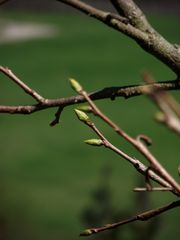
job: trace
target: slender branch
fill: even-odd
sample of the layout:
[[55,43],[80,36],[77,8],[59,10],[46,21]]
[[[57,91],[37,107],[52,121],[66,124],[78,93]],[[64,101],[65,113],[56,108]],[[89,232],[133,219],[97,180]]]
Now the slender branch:
[[[129,0],[128,1],[124,0],[114,1],[114,6],[118,7],[120,14],[122,11],[127,19],[127,15],[129,20],[131,20],[131,23],[125,23],[115,18],[107,12],[100,10],[89,5],[79,0],[56,0],[70,6],[102,22],[110,27],[115,29],[123,33],[136,41],[144,50],[153,55],[169,67],[173,71],[180,77],[180,53],[179,55],[180,48],[178,45],[170,43],[165,39],[151,27],[147,21],[139,8],[135,5],[133,1]],[[129,5],[129,10],[127,9]]]
[[179,201],[175,201],[168,204],[162,207],[161,207],[144,212],[137,215],[126,220],[121,221],[116,223],[108,224],[105,225],[105,226],[97,228],[93,228],[87,229],[80,234],[80,236],[87,236],[98,233],[104,231],[116,228],[129,223],[137,221],[146,221],[165,212],[180,206],[180,199]]
[[[80,95],[76,96],[66,97],[68,98],[50,99],[46,99],[44,98],[38,93],[34,90],[29,87],[21,80],[10,70],[1,66],[0,67],[0,71],[7,76],[12,80],[19,86],[28,94],[32,96],[35,100],[36,100],[40,103],[34,105],[18,106],[12,106],[0,105],[0,113],[19,114],[31,114],[35,112],[54,107],[60,107],[62,108],[67,106],[85,102],[86,101],[84,97]],[[114,99],[117,97],[123,97],[127,99],[128,98],[138,96],[142,94],[144,94],[144,87],[148,85],[132,85],[120,87],[111,87],[105,88],[99,91],[93,92],[88,94],[91,99],[93,100],[97,100],[109,98]],[[153,85],[155,89],[172,90],[179,90],[180,88],[180,82],[175,80],[170,81],[155,83]]]
[[165,187],[170,189],[175,195],[180,196],[178,195],[180,194],[175,191],[174,192],[172,188],[169,184],[169,183],[164,180],[151,170],[150,169],[147,173],[148,168],[149,167],[147,167],[137,159],[134,159],[136,158],[130,156],[109,142],[107,139],[95,125],[93,122],[89,121],[85,122],[85,124],[89,126],[99,137],[102,141],[102,144],[107,148],[119,155],[133,165],[138,172],[145,176],[148,174],[149,177],[156,182]]
[[130,37],[135,39],[138,40],[148,41],[148,39],[147,35],[138,29],[137,29],[131,25],[126,23],[123,22],[125,21],[121,21],[115,17],[113,17],[113,14],[108,12],[103,11],[93,7],[87,4],[82,1],[78,0],[56,0],[58,1],[67,4],[65,5],[69,5],[78,10],[88,15],[89,16],[94,18],[115,29],[121,32],[122,32]]
[[141,10],[134,2],[135,1],[129,0],[110,0],[110,1],[114,6],[120,15],[121,15],[127,18],[132,25],[141,30],[145,32],[151,30],[152,30],[152,28],[150,24],[148,22],[145,16]]
[[[97,108],[91,99],[91,95],[90,96],[85,92],[81,93],[82,96],[77,96],[68,98],[54,99],[45,99],[34,90],[32,89],[19,79],[16,75],[12,73],[12,71],[7,68],[0,66],[0,71],[6,75],[25,91],[26,93],[30,95],[39,102],[38,104],[29,106],[0,106],[0,113],[18,113],[29,114],[33,112],[45,109],[51,107],[59,107],[59,110],[57,111],[55,120],[51,124],[51,126],[57,124],[59,121],[60,115],[64,107],[70,105],[75,104],[81,102],[88,101],[92,105],[94,109],[96,114],[97,114],[106,122],[112,127],[114,128],[117,133],[123,137],[137,148],[150,162],[152,166],[150,167],[154,167],[158,173],[165,178],[167,182],[176,189],[177,192],[180,192],[180,187],[176,182],[163,168],[152,155],[144,145],[139,140],[139,138],[136,140],[131,137],[127,134],[109,119],[102,114]],[[97,96],[97,91],[96,93],[92,93],[96,96]],[[111,98],[115,95],[111,93]],[[167,86],[167,82],[166,84],[162,86]],[[130,90],[126,88],[127,92]],[[141,94],[143,91],[141,88]]]
[[62,112],[64,107],[62,106],[60,106],[55,114],[55,118],[51,123],[50,121],[50,126],[54,126],[59,123],[61,114]]
[[[150,164],[150,168],[151,168],[160,176],[173,187],[175,191],[179,194],[180,194],[180,186],[175,180],[168,172],[159,162],[148,149],[146,145],[145,146],[144,141],[149,144],[150,143],[149,139],[145,136],[140,135],[135,139],[133,138],[125,132],[116,124],[105,115],[100,110],[94,103],[83,88],[78,92],[85,98],[92,108],[93,113],[99,117],[115,130],[117,133],[134,146],[149,162]],[[128,160],[128,158],[121,153],[118,153],[122,156]],[[113,148],[114,147],[107,143],[107,147]]]
[[10,78],[13,81],[28,94],[31,96],[40,103],[42,103],[46,100],[34,90],[32,89],[28,86],[15,75],[9,68],[5,68],[1,66],[0,67],[0,71]]

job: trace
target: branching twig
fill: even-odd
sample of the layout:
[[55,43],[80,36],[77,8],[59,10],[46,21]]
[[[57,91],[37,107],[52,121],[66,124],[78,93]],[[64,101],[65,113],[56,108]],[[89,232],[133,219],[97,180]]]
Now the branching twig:
[[121,0],[111,1],[116,8],[120,14],[123,13],[123,17],[127,18],[130,23],[125,23],[113,17],[111,13],[106,12],[93,7],[79,0],[56,0],[71,6],[76,9],[92,17],[117,30],[123,33],[136,41],[144,50],[153,55],[166,65],[180,77],[180,53],[179,55],[180,48],[175,45],[170,43],[165,39],[158,33],[157,33],[147,21],[141,10],[138,8],[132,0]]
[[[31,95],[34,99],[38,101],[39,103],[34,105],[18,106],[12,106],[0,105],[0,113],[21,114],[31,114],[35,112],[54,107],[60,107],[62,108],[71,105],[79,103],[82,103],[86,101],[84,97],[79,95],[80,96],[74,96],[66,98],[52,99],[45,99],[41,96],[35,91],[29,87],[13,73],[8,69],[1,66],[0,67],[0,71],[11,79],[23,89],[27,94]],[[128,85],[130,86],[117,87],[113,87],[105,88],[99,91],[89,93],[90,98],[93,100],[97,100],[109,98],[113,99],[116,97],[123,97],[128,98],[144,94],[144,85]],[[153,84],[154,88],[166,90],[179,90],[180,88],[180,84],[177,80],[173,80],[171,81],[155,83]]]
[[60,106],[55,114],[55,118],[51,123],[50,121],[50,126],[54,126],[59,123],[60,117],[64,107],[62,106]]
[[[135,166],[139,172],[140,172],[145,176],[147,176],[147,173],[152,179],[151,173],[151,169],[156,172],[159,176],[157,177],[160,177],[160,182],[163,178],[164,180],[160,184],[165,187],[169,187],[167,188],[173,187],[172,190],[175,194],[180,195],[180,186],[174,179],[161,165],[156,159],[149,151],[145,145],[140,141],[143,137],[143,140],[149,143],[150,142],[148,138],[144,136],[140,135],[137,139],[135,139],[130,136],[120,128],[111,120],[98,109],[98,108],[90,98],[87,93],[77,81],[73,79],[70,79],[71,85],[75,90],[85,98],[91,107],[93,113],[99,117],[109,125],[121,136],[139,150],[139,152],[143,154],[150,163],[151,167],[152,168],[148,168],[143,165],[140,161],[133,158],[128,155],[121,150],[117,148],[108,141],[95,125],[95,124],[90,121],[82,121],[95,131],[95,133],[99,136],[102,141],[104,146],[110,149],[118,154]],[[155,177],[153,180],[157,181]]]
[[[127,141],[133,145],[141,154],[143,154],[150,164],[150,169],[152,169],[161,177],[168,183],[172,186],[177,193],[180,194],[180,186],[170,174],[166,170],[153,155],[148,149],[146,145],[145,146],[144,141],[149,144],[150,143],[149,139],[145,136],[140,135],[136,138],[137,139],[133,138],[124,131],[105,115],[100,110],[94,103],[88,95],[86,91],[84,91],[82,87],[81,88],[78,92],[79,93],[85,98],[90,105],[94,114],[101,118],[104,121],[110,126],[121,136]],[[122,153],[119,154],[128,160],[127,156],[123,156]],[[149,172],[151,170],[147,170],[145,176],[147,176],[147,171],[149,175]],[[99,134],[98,133],[95,128],[92,127],[97,134]],[[108,142],[107,147],[111,146]],[[112,145],[110,148],[113,149]]]
[[[146,146],[138,139],[140,138],[134,139],[127,134],[114,123],[103,114],[101,112],[92,101],[86,92],[83,92],[82,96],[78,96],[74,97],[57,99],[45,99],[34,90],[32,89],[19,79],[16,75],[12,73],[12,71],[7,68],[0,66],[0,71],[2,72],[15,82],[19,86],[28,94],[30,95],[40,103],[30,106],[0,106],[0,112],[17,113],[22,113],[27,114],[50,107],[54,107],[58,106],[59,108],[56,114],[56,118],[51,124],[51,126],[57,124],[59,121],[60,114],[65,106],[81,102],[88,101],[93,106],[94,112],[112,127],[114,128],[117,133],[123,137],[132,144],[150,161],[151,167],[157,171],[161,176],[175,188],[177,192],[180,192],[179,186],[176,182],[162,167],[158,162],[152,155],[148,150]],[[111,97],[114,96],[111,92]],[[130,90],[126,88],[127,92]],[[97,97],[97,91],[95,94]],[[143,92],[141,88],[141,93]],[[123,89],[125,88],[121,88],[121,90]],[[164,85],[167,86],[167,84]]]
[[98,233],[104,231],[116,228],[123,225],[133,222],[138,221],[146,221],[165,212],[177,207],[180,207],[180,201],[175,201],[162,207],[150,210],[139,214],[126,220],[111,224],[106,224],[106,225],[102,227],[96,228],[87,229],[80,234],[80,236],[87,236]]
[[[145,176],[147,175],[147,172],[148,168],[142,163],[138,160],[133,157],[132,157],[110,143],[107,139],[96,126],[92,121],[88,119],[87,115],[85,115],[85,119],[87,116],[87,121],[82,121],[87,125],[98,135],[101,140],[100,144],[99,141],[97,139],[94,145],[103,145],[107,148],[116,153],[125,159],[134,166],[136,170]],[[164,180],[151,170],[149,170],[148,173],[149,177],[153,180],[161,185],[170,189],[175,194],[179,196],[179,195],[175,190],[174,192],[170,184]],[[92,141],[94,142],[94,140],[87,140],[85,142],[92,145]],[[81,118],[77,113],[78,117],[81,121]],[[84,113],[80,111],[81,114],[85,114]],[[77,110],[76,109],[76,114],[77,112]],[[98,144],[97,143],[97,141],[98,141]]]

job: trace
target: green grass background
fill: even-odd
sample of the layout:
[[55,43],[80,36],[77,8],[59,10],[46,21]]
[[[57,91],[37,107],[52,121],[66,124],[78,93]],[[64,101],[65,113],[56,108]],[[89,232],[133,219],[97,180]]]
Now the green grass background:
[[[84,227],[80,219],[83,209],[91,203],[91,193],[99,183],[99,175],[102,167],[106,164],[112,167],[111,188],[113,199],[113,205],[117,210],[128,209],[134,214],[137,212],[134,203],[135,194],[132,189],[137,183],[136,179],[138,175],[131,166],[118,156],[104,148],[94,148],[83,144],[83,140],[96,136],[89,129],[77,120],[73,111],[73,107],[68,107],[63,111],[60,124],[52,128],[48,124],[54,117],[55,109],[38,112],[28,116],[0,114],[0,121],[0,211],[0,221],[6,233],[8,239],[79,239],[78,235]],[[167,80],[174,79],[175,75],[156,59],[143,51],[131,40],[121,34],[110,29],[94,20],[81,15],[19,13],[15,12],[1,12],[1,16],[12,20],[48,23],[54,24],[59,30],[58,36],[50,39],[41,39],[24,42],[0,44],[0,64],[10,68],[26,83],[47,98],[54,98],[70,96],[74,93],[67,82],[69,77],[77,78],[87,91],[92,91],[106,87],[140,83],[142,82],[141,74],[146,70],[152,73],[156,80]],[[173,175],[178,180],[177,167],[179,163],[179,137],[162,126],[158,125],[153,119],[154,114],[157,110],[151,101],[143,96],[126,100],[117,97],[116,101],[106,100],[97,102],[98,106],[110,117],[114,120],[126,131],[134,137],[139,133],[146,134],[153,139],[153,144],[150,148],[160,161]],[[31,104],[35,102],[12,82],[1,74],[0,81],[1,90],[0,97],[1,104]],[[176,27],[179,19],[175,16],[148,16],[151,22],[169,41],[178,43],[180,36],[180,29]],[[177,239],[179,232],[179,209],[165,213],[156,239]],[[106,137],[123,150],[145,162],[143,158],[130,146],[123,140],[117,137],[110,128],[96,119],[93,119],[104,133]],[[150,193],[151,207],[157,207],[176,198],[169,193]],[[133,239],[132,236],[125,235],[127,239]],[[173,93],[176,97],[180,99],[178,93]],[[128,226],[122,228],[128,230]]]

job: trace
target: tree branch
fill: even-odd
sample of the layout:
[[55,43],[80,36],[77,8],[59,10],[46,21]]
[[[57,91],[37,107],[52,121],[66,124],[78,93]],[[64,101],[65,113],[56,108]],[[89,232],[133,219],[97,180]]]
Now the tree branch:
[[102,227],[96,228],[87,229],[80,234],[80,236],[87,236],[98,233],[104,231],[116,228],[129,223],[137,221],[146,221],[165,212],[177,207],[180,207],[180,199],[179,201],[175,201],[162,207],[150,210],[139,214],[126,220],[111,224],[106,224],[106,225]]
[[114,6],[119,14],[127,18],[132,25],[144,32],[151,30],[152,27],[151,26],[147,20],[145,16],[141,10],[134,2],[135,1],[129,0],[110,0],[110,1]]
[[102,22],[110,27],[115,29],[123,33],[136,41],[144,50],[153,55],[161,61],[166,65],[180,77],[180,47],[175,44],[171,44],[152,28],[139,8],[135,5],[133,1],[129,0],[128,1],[124,0],[115,1],[111,1],[118,11],[119,13],[123,12],[124,16],[123,17],[127,18],[132,22],[128,23],[128,22],[125,23],[113,17],[113,14],[100,10],[89,5],[79,0],[56,0],[71,6],[76,9]]
[[[35,112],[54,107],[59,107],[63,108],[67,106],[85,102],[86,101],[84,97],[80,95],[76,96],[66,97],[68,98],[51,99],[47,99],[43,97],[38,93],[32,89],[28,86],[13,73],[10,69],[0,66],[0,71],[12,80],[28,94],[34,98],[39,104],[30,105],[12,106],[0,105],[0,113],[19,114],[31,114]],[[121,97],[128,98],[144,94],[144,87],[150,85],[148,84],[144,85],[132,85],[120,87],[111,87],[105,88],[99,91],[89,93],[89,97],[93,100],[97,100],[109,98],[113,100],[117,97]],[[180,90],[180,82],[175,80],[163,82],[156,83],[152,83],[155,89],[171,90]]]
[[34,98],[34,99],[40,103],[42,103],[46,100],[34,90],[32,89],[28,86],[15,75],[9,68],[5,68],[1,66],[0,67],[0,71],[10,78],[13,81],[22,89],[28,94]]
[[[78,89],[75,89],[78,93],[82,95],[87,101],[92,109],[92,111],[95,115],[99,117],[111,127],[122,137],[128,142],[134,146],[148,161],[150,164],[150,170],[148,167],[145,171],[138,171],[144,174],[143,175],[147,176],[148,175],[151,168],[156,174],[157,172],[158,176],[166,181],[166,186],[164,185],[162,186],[168,187],[167,184],[168,185],[172,186],[175,191],[179,196],[180,194],[180,186],[176,181],[169,173],[160,163],[147,148],[147,143],[149,146],[150,140],[146,136],[142,135],[140,135],[136,138],[134,138],[129,135],[122,129],[104,114],[100,111],[100,110],[94,103],[88,95],[87,93],[79,83],[74,80],[72,84],[72,80],[70,85],[74,84],[78,84]],[[95,124],[89,121],[84,122],[90,127],[93,129],[103,142],[105,146],[118,154],[135,166],[139,166],[137,167],[143,166],[141,162],[131,157],[127,154],[110,143],[96,127]],[[144,167],[141,168],[144,169]]]

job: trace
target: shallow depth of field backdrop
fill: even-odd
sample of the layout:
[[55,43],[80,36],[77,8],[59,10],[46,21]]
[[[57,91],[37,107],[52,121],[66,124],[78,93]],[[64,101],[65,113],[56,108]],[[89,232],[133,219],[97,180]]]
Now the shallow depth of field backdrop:
[[[48,124],[54,117],[55,109],[42,111],[28,116],[0,114],[0,239],[7,240],[39,239],[48,240],[61,239],[65,240],[78,239],[78,234],[89,225],[83,217],[90,211],[97,215],[101,205],[98,201],[98,189],[102,189],[106,183],[109,190],[107,200],[117,220],[137,213],[139,208],[137,198],[137,193],[132,192],[133,187],[141,184],[136,171],[122,159],[106,149],[91,147],[84,144],[83,140],[93,137],[94,135],[89,129],[77,120],[73,111],[74,107],[67,107],[63,112],[60,124],[52,128]],[[72,77],[80,81],[87,91],[92,91],[111,86],[116,86],[142,83],[141,73],[146,70],[152,73],[157,80],[173,79],[174,75],[164,66],[137,46],[134,42],[123,35],[75,11],[45,12],[12,10],[6,10],[0,11],[0,64],[8,67],[30,86],[38,91],[45,97],[54,98],[70,96],[75,94],[69,85],[68,78]],[[142,96],[126,100],[118,98],[114,101],[109,100],[98,101],[97,103],[105,113],[118,123],[121,127],[134,136],[140,133],[145,134],[152,138],[153,142],[151,149],[164,166],[177,178],[177,159],[179,159],[179,137],[162,126],[158,125],[153,119],[156,109],[149,99]],[[52,31],[51,36],[22,40],[2,40],[5,26],[12,22],[21,28],[23,24],[41,24],[49,27]],[[175,14],[154,13],[146,11],[148,18],[155,28],[170,41],[179,43],[180,39],[179,16]],[[30,104],[34,101],[6,77],[0,75],[0,104]],[[179,214],[178,209],[166,213],[159,218],[155,239],[176,239],[179,233]],[[126,143],[115,135],[112,130],[100,122],[94,119],[107,138],[117,146],[137,157],[143,158]],[[170,193],[149,193],[147,197],[149,202],[147,208],[157,207],[173,199]],[[141,232],[145,223],[136,226],[132,224],[118,229],[119,239],[133,239],[133,226]],[[103,180],[102,172],[105,168],[110,170],[107,180]],[[105,222],[113,221],[112,216],[106,217]],[[101,239],[101,235],[88,238],[90,239]],[[178,93],[172,93],[179,98]]]

